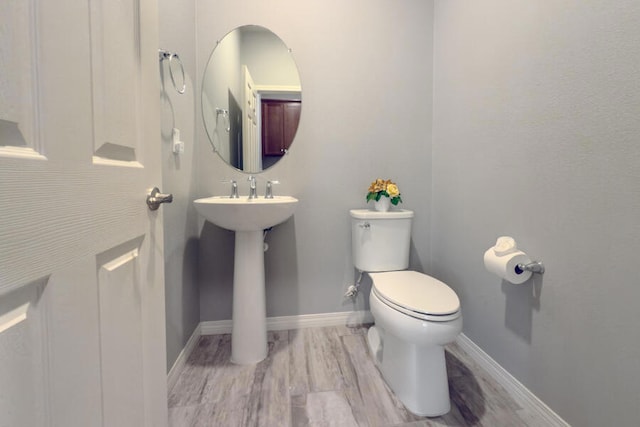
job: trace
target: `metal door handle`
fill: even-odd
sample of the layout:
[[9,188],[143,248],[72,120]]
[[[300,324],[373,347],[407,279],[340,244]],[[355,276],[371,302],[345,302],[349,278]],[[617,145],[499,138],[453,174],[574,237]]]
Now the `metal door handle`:
[[147,204],[150,210],[157,210],[161,203],[171,203],[173,199],[173,194],[162,194],[157,187],[154,187],[148,195],[146,201]]

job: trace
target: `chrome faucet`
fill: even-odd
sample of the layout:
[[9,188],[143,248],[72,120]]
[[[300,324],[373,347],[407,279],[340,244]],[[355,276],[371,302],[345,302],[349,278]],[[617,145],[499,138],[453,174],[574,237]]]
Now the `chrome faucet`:
[[273,196],[272,185],[277,184],[279,184],[279,181],[275,180],[269,180],[271,181],[267,181],[266,186],[265,198],[268,199],[273,199]]
[[231,179],[229,180],[223,180],[220,182],[230,183],[231,185],[231,190],[229,198],[239,198],[238,193],[238,188],[237,183],[235,180]]
[[235,180],[231,180],[231,191],[230,198],[239,198],[238,194],[238,190],[237,183]]
[[256,199],[257,197],[256,183],[256,179],[255,176],[250,175],[248,178],[249,184],[249,199]]

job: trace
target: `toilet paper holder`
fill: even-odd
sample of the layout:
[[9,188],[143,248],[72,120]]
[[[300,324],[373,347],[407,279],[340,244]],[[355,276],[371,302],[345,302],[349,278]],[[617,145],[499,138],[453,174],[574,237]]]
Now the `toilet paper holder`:
[[516,265],[515,270],[518,275],[525,271],[529,271],[533,273],[540,274],[544,274],[545,270],[544,264],[540,261],[533,261],[526,264],[521,263]]

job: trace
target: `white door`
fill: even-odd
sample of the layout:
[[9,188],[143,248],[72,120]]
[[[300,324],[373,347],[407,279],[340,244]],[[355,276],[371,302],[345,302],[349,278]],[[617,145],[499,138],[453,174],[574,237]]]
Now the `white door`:
[[261,149],[261,144],[258,138],[258,133],[257,126],[258,122],[257,113],[257,93],[253,79],[247,67],[243,64],[242,69],[243,93],[243,170],[249,172],[254,172],[262,170]]
[[149,189],[161,183],[160,168],[159,77],[156,0],[111,0],[73,1],[3,0],[0,4],[0,427],[64,426],[155,427],[167,424],[166,391],[162,210],[149,211],[144,200]]

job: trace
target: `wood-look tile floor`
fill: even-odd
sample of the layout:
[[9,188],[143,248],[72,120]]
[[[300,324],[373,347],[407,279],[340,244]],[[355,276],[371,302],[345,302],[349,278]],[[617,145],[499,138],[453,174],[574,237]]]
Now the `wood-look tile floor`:
[[335,426],[339,427],[364,426],[403,426],[407,427],[430,426],[539,426],[530,414],[525,413],[499,384],[478,366],[454,343],[447,347],[446,355],[452,411],[444,416],[436,418],[418,417],[408,412],[387,386],[370,356],[366,342],[366,326],[348,327],[344,326],[268,332],[269,353],[265,360],[255,365],[241,366],[230,363],[231,339],[230,334],[202,336],[169,394],[169,426],[174,427],[208,426],[239,427]]

